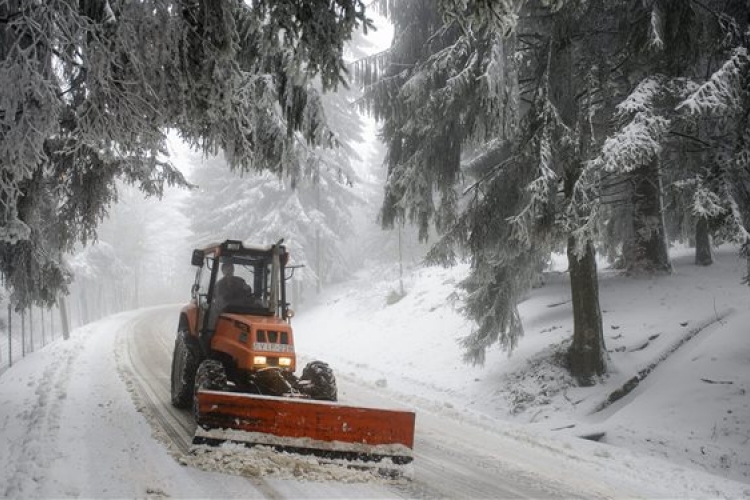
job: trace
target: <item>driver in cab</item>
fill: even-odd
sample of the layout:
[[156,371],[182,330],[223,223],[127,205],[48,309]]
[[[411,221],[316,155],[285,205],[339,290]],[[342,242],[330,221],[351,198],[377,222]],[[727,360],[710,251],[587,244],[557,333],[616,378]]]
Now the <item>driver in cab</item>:
[[224,262],[221,267],[222,278],[216,282],[216,291],[218,298],[222,299],[225,303],[234,303],[245,300],[252,295],[252,288],[247,284],[243,278],[234,275],[234,264],[230,262]]

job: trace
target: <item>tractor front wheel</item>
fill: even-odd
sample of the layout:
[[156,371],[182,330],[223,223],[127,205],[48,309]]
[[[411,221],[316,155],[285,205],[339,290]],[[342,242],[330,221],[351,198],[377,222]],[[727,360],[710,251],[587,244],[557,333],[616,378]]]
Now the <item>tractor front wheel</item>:
[[226,390],[228,381],[225,367],[220,361],[211,359],[205,359],[198,367],[195,377],[194,407],[194,411],[197,416],[198,412],[198,403],[197,394],[199,390],[223,391]]
[[312,399],[332,401],[337,401],[337,388],[334,373],[328,364],[321,361],[314,361],[307,364],[303,370],[300,379],[300,386],[304,393],[308,394]]

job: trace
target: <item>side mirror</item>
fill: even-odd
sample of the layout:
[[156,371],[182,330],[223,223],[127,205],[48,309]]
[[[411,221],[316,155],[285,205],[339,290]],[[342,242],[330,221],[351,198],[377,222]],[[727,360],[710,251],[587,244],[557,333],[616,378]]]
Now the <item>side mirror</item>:
[[191,261],[191,265],[199,267],[203,267],[204,261],[205,256],[203,251],[201,250],[197,250],[197,249],[193,251]]

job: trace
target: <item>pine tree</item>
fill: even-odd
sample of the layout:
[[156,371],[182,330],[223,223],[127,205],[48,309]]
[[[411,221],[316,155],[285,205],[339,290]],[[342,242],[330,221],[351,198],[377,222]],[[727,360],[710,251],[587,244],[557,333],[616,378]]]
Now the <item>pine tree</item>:
[[[189,214],[197,240],[205,243],[230,238],[238,238],[257,244],[269,244],[284,238],[296,264],[301,264],[306,267],[295,275],[303,286],[320,288],[325,284],[341,280],[348,275],[350,270],[345,245],[352,228],[352,208],[362,202],[351,189],[357,177],[351,163],[358,158],[353,146],[361,142],[361,125],[352,103],[357,96],[355,91],[323,95],[320,100],[326,116],[320,118],[329,123],[337,147],[325,148],[305,144],[301,141],[286,161],[295,163],[292,169],[300,174],[281,177],[269,172],[261,174],[229,172],[225,158],[218,156],[195,161],[195,183],[200,187],[191,198]],[[212,207],[207,210],[194,210],[195,207]]]
[[502,36],[485,25],[477,27],[462,26],[460,15],[445,24],[437,2],[427,0],[391,1],[378,4],[394,23],[395,38],[390,51],[358,62],[356,76],[366,87],[363,107],[379,120],[383,120],[382,137],[388,147],[385,163],[389,170],[381,216],[384,227],[392,227],[397,221],[409,220],[419,227],[422,238],[427,238],[429,225],[433,220],[440,229],[448,228],[454,221],[458,206],[454,185],[460,178],[461,145],[471,141],[481,142],[491,136],[498,127],[507,127],[512,114],[505,114],[513,98],[503,85],[505,56]]
[[677,109],[699,124],[709,124],[716,132],[711,145],[712,156],[709,174],[696,191],[695,210],[709,220],[719,221],[717,230],[724,238],[742,243],[742,254],[748,259],[748,272],[744,280],[750,284],[750,182],[750,94],[750,59],[748,52],[747,26],[739,23],[739,18],[734,18],[734,36],[729,37],[734,48],[722,66],[713,73],[709,79],[679,105]]
[[82,248],[70,256],[67,263],[70,270],[75,277],[71,290],[74,300],[69,303],[73,311],[77,311],[78,323],[82,325],[98,319],[108,314],[121,311],[125,309],[122,299],[130,288],[127,285],[129,270],[127,265],[118,257],[116,248],[108,243],[101,241],[96,244]]
[[[417,222],[423,230],[430,222],[446,232],[431,253],[432,260],[450,263],[465,249],[472,258],[471,274],[463,284],[467,292],[466,309],[478,328],[463,341],[467,361],[482,363],[487,348],[496,343],[509,350],[515,346],[523,329],[516,307],[553,249],[568,247],[574,315],[574,335],[568,354],[571,372],[586,384],[607,369],[598,298],[594,244],[626,221],[631,222],[618,233],[632,266],[669,270],[662,196],[663,161],[676,154],[679,134],[688,135],[690,125],[674,107],[696,90],[695,71],[710,55],[727,29],[715,29],[698,10],[708,10],[713,20],[727,20],[713,2],[568,0],[523,2],[445,1],[433,3],[387,1],[386,9],[396,25],[396,38],[390,52],[360,65],[358,75],[369,85],[367,107],[384,122],[383,135],[388,145],[388,182],[382,218],[386,226],[402,219]],[[669,177],[670,184],[686,186],[689,179],[698,179],[694,202],[711,209],[710,185],[722,176],[715,160],[707,175],[695,169]],[[453,191],[465,174],[472,179],[462,200]],[[735,178],[724,184],[737,192],[746,184]],[[618,202],[630,211],[615,224]],[[742,10],[735,2],[725,2],[724,9]],[[616,247],[610,235],[609,249]]]
[[[487,348],[496,342],[508,350],[514,348],[523,329],[516,307],[546,262],[552,249],[568,244],[576,314],[576,340],[571,351],[572,368],[583,379],[604,371],[604,353],[593,247],[587,228],[587,188],[580,176],[589,151],[591,105],[590,92],[580,107],[572,88],[591,87],[590,79],[575,79],[577,67],[592,61],[576,59],[568,32],[589,13],[583,8],[538,5],[519,15],[501,5],[502,15],[492,10],[493,2],[441,2],[442,12],[431,3],[411,2],[392,11],[397,37],[389,54],[376,64],[362,64],[359,74],[366,80],[375,76],[376,81],[368,91],[368,105],[376,117],[384,119],[383,135],[388,145],[389,177],[382,217],[386,226],[397,220],[408,219],[419,224],[424,234],[430,221],[447,232],[429,255],[432,260],[451,264],[460,249],[468,250],[472,258],[471,274],[462,285],[467,292],[466,311],[477,323],[477,329],[462,341],[467,362],[483,363]],[[480,154],[466,169],[475,177],[465,209],[458,217],[458,199],[454,190],[461,175],[461,155],[476,149]],[[561,26],[526,26],[522,22],[524,17],[543,19],[535,13],[555,18]],[[433,192],[438,192],[438,205],[434,205]]]
[[[211,152],[225,151],[230,164],[241,169],[270,171],[295,177],[300,172],[288,172],[286,159],[301,137],[314,146],[326,144],[330,137],[324,123],[319,120],[319,101],[306,82],[317,74],[326,89],[337,86],[344,72],[343,45],[357,25],[366,24],[363,0],[336,0],[322,6],[315,2],[294,0],[260,0],[248,3],[240,0],[121,1],[109,0],[24,2],[17,0],[4,0],[0,2],[0,167],[2,174],[0,201],[0,267],[21,308],[31,301],[47,301],[65,287],[66,277],[60,254],[94,237],[96,226],[116,196],[116,178],[135,184],[148,193],[159,194],[167,184],[186,185],[183,176],[163,158],[165,130],[174,127],[185,141]],[[53,233],[44,232],[35,214],[43,202],[56,207]]]
[[[743,2],[687,2],[660,0],[635,5],[634,10],[642,14],[634,32],[623,42],[631,54],[626,71],[635,88],[616,114],[621,130],[612,135],[610,143],[629,138],[626,132],[638,120],[644,124],[644,117],[659,118],[664,126],[640,128],[642,139],[648,139],[657,148],[649,166],[633,170],[632,157],[613,165],[608,174],[619,195],[614,200],[622,205],[611,210],[610,220],[632,220],[634,227],[619,234],[628,268],[668,271],[663,215],[673,221],[674,229],[680,231],[670,239],[678,239],[684,234],[696,241],[696,262],[706,265],[711,262],[710,243],[713,235],[721,241],[729,233],[727,221],[731,209],[718,186],[726,151],[722,137],[732,136],[731,127],[727,128],[718,120],[705,116],[697,121],[687,113],[675,109],[680,102],[698,89],[707,74],[711,73],[716,60],[725,59],[738,44],[747,22],[747,4]],[[652,207],[651,214],[626,212],[643,206]],[[663,191],[669,195],[669,202],[665,204],[656,197]],[[629,189],[630,199],[621,195]],[[661,215],[657,209],[665,205]],[[608,246],[614,244],[610,235]],[[663,184],[664,189],[652,189]]]
[[610,246],[621,243],[620,254],[623,260],[623,266],[630,272],[669,272],[671,267],[667,250],[667,237],[665,228],[662,189],[662,161],[670,127],[674,125],[673,110],[681,95],[685,95],[691,87],[689,81],[671,80],[661,76],[645,78],[615,109],[612,119],[620,125],[604,142],[597,158],[591,163],[591,167],[601,172],[606,179],[602,195],[608,210],[603,210],[604,223],[614,230],[615,221],[621,221],[619,231],[605,231]]
[[665,175],[668,180],[671,173],[665,173],[663,162],[671,143],[676,143],[668,132],[678,126],[673,109],[678,99],[683,95],[691,81],[685,79],[697,61],[698,18],[691,3],[658,0],[631,6],[631,29],[618,43],[629,56],[623,62],[622,71],[627,83],[635,87],[613,113],[616,131],[610,135],[602,155],[609,155],[619,147],[632,150],[640,148],[639,154],[625,156],[618,161],[610,162],[607,167],[608,182],[617,187],[615,199],[621,205],[610,212],[610,218],[630,221],[630,227],[620,234],[622,241],[621,257],[623,266],[631,272],[671,272],[667,243],[663,197]]

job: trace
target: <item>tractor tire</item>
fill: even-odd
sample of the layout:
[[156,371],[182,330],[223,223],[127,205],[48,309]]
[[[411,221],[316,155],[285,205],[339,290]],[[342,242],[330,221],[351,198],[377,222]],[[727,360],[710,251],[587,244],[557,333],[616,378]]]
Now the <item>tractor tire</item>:
[[227,389],[227,376],[225,367],[220,361],[211,359],[206,359],[199,365],[196,373],[193,397],[193,409],[194,415],[198,416],[198,403],[197,394],[199,390],[223,391]]
[[304,387],[304,392],[313,399],[331,401],[337,401],[337,388],[334,374],[328,364],[321,361],[314,361],[307,364],[303,370],[300,379],[301,387]]
[[257,392],[258,394],[279,397],[288,396],[294,392],[297,385],[297,381],[292,373],[276,368],[268,368],[256,372],[252,377],[252,382],[253,392]]
[[198,361],[192,350],[186,345],[185,340],[187,332],[180,330],[178,332],[173,353],[171,372],[171,404],[177,408],[184,409],[190,408],[193,398],[195,379]]
[[204,390],[221,391],[226,390],[228,380],[225,367],[220,361],[211,359],[206,359],[198,367],[195,378],[195,391]]

